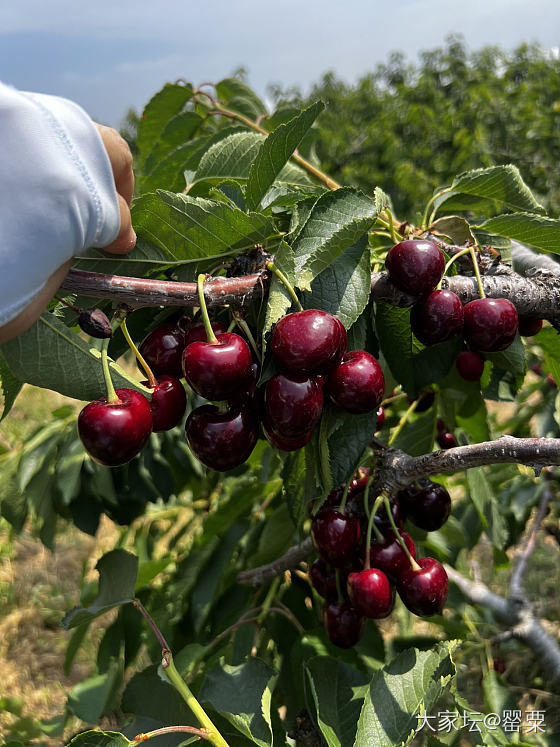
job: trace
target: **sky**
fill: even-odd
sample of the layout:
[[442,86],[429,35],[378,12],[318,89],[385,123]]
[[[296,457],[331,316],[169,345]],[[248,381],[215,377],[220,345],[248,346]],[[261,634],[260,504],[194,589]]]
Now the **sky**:
[[391,51],[402,51],[410,62],[416,61],[419,52],[444,45],[448,33],[462,34],[471,51],[492,43],[509,50],[523,42],[537,42],[547,49],[560,46],[560,0],[531,0],[530,9],[527,0],[411,0],[284,0],[272,3],[254,0],[168,0],[164,3],[142,0],[103,0],[81,3],[71,0],[19,0],[0,7],[0,80],[21,89],[65,96],[81,104],[94,119],[117,127],[130,106],[139,110],[165,82],[183,78],[195,83],[220,80],[242,67],[248,71],[248,83],[263,97],[269,84],[297,85],[305,92],[329,69],[350,84],[388,58]]

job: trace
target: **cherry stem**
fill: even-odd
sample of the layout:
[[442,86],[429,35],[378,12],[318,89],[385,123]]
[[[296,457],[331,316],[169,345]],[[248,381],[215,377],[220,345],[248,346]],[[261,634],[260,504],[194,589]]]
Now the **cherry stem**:
[[348,497],[351,484],[354,478],[354,471],[350,478],[345,485],[341,501],[339,507],[340,513],[344,513]]
[[388,442],[388,447],[393,445],[411,416],[414,412],[418,404],[419,400],[415,399],[408,408],[403,415],[391,435]]
[[207,341],[212,344],[218,344],[218,340],[212,328],[208,312],[204,295],[204,283],[206,280],[206,275],[202,273],[198,275],[197,284],[200,308],[201,313],[207,337]]
[[389,211],[386,207],[384,212],[385,212],[388,218],[389,227],[391,238],[396,245],[399,241],[399,237],[397,235],[394,224],[393,216],[390,210]]
[[135,598],[132,603],[135,608],[140,612],[154,633],[163,650],[168,651],[170,650],[169,646],[154,620],[138,598]]
[[473,264],[475,274],[477,281],[480,299],[485,299],[485,294],[483,286],[482,279],[480,272],[476,255],[474,248],[471,246],[469,249],[471,256]]
[[141,354],[131,337],[127,327],[126,319],[123,319],[120,324],[121,329],[126,340],[130,348],[134,352],[135,356],[147,375],[150,388],[155,388],[158,384],[157,380],[147,362]]
[[[365,556],[364,563],[364,569],[370,569],[370,559],[371,537],[374,526],[374,518],[380,504],[379,498],[377,498],[371,511],[369,514],[366,538]],[[369,501],[369,493],[371,484],[373,480],[373,475],[371,475],[366,484],[364,499],[364,504],[367,508]],[[379,539],[376,532],[376,538]],[[378,533],[380,531],[375,528]]]
[[107,403],[115,403],[120,401],[116,393],[110,374],[108,358],[108,346],[111,338],[107,338],[103,340],[101,351],[101,358],[102,366],[107,392]]
[[303,308],[292,286],[284,274],[277,268],[273,262],[267,261],[265,265],[266,269],[273,273],[282,283],[285,287],[293,301],[298,311],[302,311]]
[[436,287],[436,290],[440,290],[444,278],[452,264],[459,258],[467,254],[470,254],[470,246],[453,255],[445,265],[444,272],[442,278]]
[[415,572],[421,570],[421,568],[412,556],[397,527],[393,517],[389,497],[386,493],[382,493],[382,497],[386,512],[392,529],[396,538],[409,560],[412,568]]
[[428,219],[428,215],[431,207],[438,198],[451,191],[451,187],[447,187],[447,188],[440,190],[433,195],[430,199],[426,205],[422,220],[422,228],[427,229],[432,223],[434,219],[435,215],[437,211],[437,207],[434,207]]
[[245,319],[238,313],[232,310],[231,311],[232,316],[235,323],[243,332],[247,338],[253,350],[258,361],[259,365],[262,365],[262,357],[256,342],[248,325]]
[[152,738],[171,733],[189,733],[195,735],[200,738],[209,739],[209,736],[206,730],[188,726],[168,726],[150,732],[137,734],[130,743],[130,747],[135,747]]

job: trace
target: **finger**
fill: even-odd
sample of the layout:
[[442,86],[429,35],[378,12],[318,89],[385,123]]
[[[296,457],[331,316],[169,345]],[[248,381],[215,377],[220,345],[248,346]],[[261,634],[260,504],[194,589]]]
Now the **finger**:
[[126,254],[133,250],[136,243],[136,235],[132,227],[131,216],[130,210],[128,204],[122,195],[118,194],[118,198],[120,214],[120,229],[117,238],[109,245],[103,248],[106,251],[117,254]]
[[133,158],[129,147],[127,143],[115,129],[102,125],[96,124],[109,157],[115,181],[115,185],[118,193],[123,196],[128,205],[130,205],[134,190]]

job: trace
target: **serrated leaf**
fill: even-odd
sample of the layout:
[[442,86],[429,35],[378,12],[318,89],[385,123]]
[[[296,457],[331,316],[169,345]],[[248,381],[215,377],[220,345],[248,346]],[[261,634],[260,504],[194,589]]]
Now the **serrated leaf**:
[[306,289],[315,277],[364,236],[372,225],[377,215],[376,203],[357,189],[344,188],[324,194],[316,200],[305,222],[293,243],[294,254],[299,288]]
[[76,627],[92,620],[110,609],[133,601],[138,573],[138,558],[122,549],[115,549],[104,555],[95,566],[99,574],[99,589],[96,598],[88,608],[76,607],[67,613],[62,622],[63,627],[67,629]]
[[466,470],[466,477],[469,495],[475,506],[483,523],[487,528],[487,532],[492,542],[493,546],[499,549],[503,549],[508,537],[508,531],[506,522],[500,511],[499,503],[495,495],[482,467],[477,467]]
[[[35,324],[20,336],[2,345],[1,352],[16,376],[22,380],[36,386],[54,390],[66,396],[82,400],[94,400],[106,395],[106,389],[99,350],[92,348],[78,335],[66,326],[54,315],[45,311]],[[142,386],[114,362],[110,362],[111,375],[115,388],[129,388],[136,389],[149,397],[150,390]]]
[[262,199],[294,152],[324,107],[323,102],[317,102],[302,112],[287,123],[279,125],[265,140],[260,146],[259,150],[250,168],[246,192],[247,205],[249,209],[257,209]]
[[393,208],[392,201],[389,195],[388,195],[379,187],[375,187],[374,192],[374,199],[376,207],[378,213],[387,208],[392,212]]
[[1,405],[0,416],[0,422],[5,418],[10,411],[18,394],[23,386],[23,382],[13,374],[4,357],[0,354],[0,401]]
[[158,668],[155,664],[133,675],[127,684],[122,697],[121,707],[124,712],[155,719],[166,724],[181,724],[196,723],[190,719],[194,718],[181,696],[169,682],[158,674]]
[[448,237],[457,245],[461,245],[467,242],[476,242],[470,228],[469,224],[463,217],[451,215],[440,218],[430,225],[430,232],[436,235]]
[[282,492],[291,519],[295,526],[299,526],[300,521],[303,519],[305,512],[304,491],[306,466],[305,454],[304,450],[300,449],[287,455],[282,468]]
[[329,420],[328,433],[329,466],[332,478],[332,485],[337,486],[348,480],[367,446],[371,441],[376,429],[377,419],[377,411],[358,415],[346,413],[333,406],[325,410],[322,417]]
[[227,179],[248,178],[251,166],[261,146],[265,141],[265,137],[258,133],[244,131],[230,135],[211,146],[204,154],[200,161],[192,182],[189,186],[189,192],[200,180],[213,181]]
[[560,254],[560,220],[550,218],[538,215],[526,213],[503,214],[489,219],[478,226],[488,232],[519,241],[544,252]]
[[410,326],[410,309],[394,307],[388,304],[378,303],[375,309],[375,331],[379,342],[380,348],[393,376],[397,382],[401,384],[407,393],[412,397],[416,394],[412,364],[413,353],[412,338],[412,332]]
[[503,351],[492,353],[485,353],[485,357],[493,363],[497,368],[510,372],[516,376],[523,376],[526,372],[526,363],[525,348],[518,333],[513,342]]
[[405,427],[401,432],[394,443],[395,447],[400,449],[411,456],[419,456],[427,453],[432,450],[434,438],[435,430],[436,413],[432,407],[429,410],[414,417]]
[[246,663],[236,666],[222,664],[215,667],[207,673],[197,698],[203,703],[208,703],[235,727],[242,734],[260,747],[269,747],[272,741],[272,731],[270,710],[272,692],[277,674],[260,659],[250,658]]
[[248,214],[224,202],[160,190],[155,194],[146,194],[134,202],[132,210],[136,232],[150,241],[167,255],[169,265],[195,263],[203,259],[212,259],[233,256],[253,247],[257,243],[262,243],[276,231],[268,218],[255,213]]
[[160,162],[178,148],[185,145],[192,137],[204,120],[200,115],[192,111],[183,111],[170,119],[165,126],[154,146],[145,160],[144,169],[145,173],[148,174],[157,167]]
[[506,205],[510,210],[537,212],[544,212],[544,208],[539,204],[523,180],[518,168],[511,164],[473,170],[461,174],[454,179],[450,189],[455,191],[490,200],[496,200]]
[[357,724],[368,687],[367,678],[362,674],[344,663],[328,657],[319,656],[310,659],[306,662],[305,669],[311,685],[311,689],[317,713],[318,725],[329,747],[345,747],[354,743]]
[[358,724],[354,747],[373,744],[377,747],[394,747],[398,745],[406,746],[413,740],[418,724],[418,717],[429,712],[448,687],[456,671],[450,655],[458,645],[456,640],[439,644],[431,651],[420,651],[412,649],[403,652],[381,670],[374,675],[365,698]]
[[113,732],[93,730],[84,731],[74,737],[67,743],[67,747],[126,747],[132,743],[123,735],[117,732]]
[[216,86],[216,92],[219,99],[231,109],[242,114],[254,120],[267,113],[266,107],[261,100],[250,87],[237,78],[227,78],[220,81]]
[[140,164],[142,165],[169,121],[181,111],[187,102],[192,98],[193,90],[191,86],[172,84],[165,84],[163,88],[152,97],[144,109],[142,116],[138,125],[137,136],[137,143],[140,153]]

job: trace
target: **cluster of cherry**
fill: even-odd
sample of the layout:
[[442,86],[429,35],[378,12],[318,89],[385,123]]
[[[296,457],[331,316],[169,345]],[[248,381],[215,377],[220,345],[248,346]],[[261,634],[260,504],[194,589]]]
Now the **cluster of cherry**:
[[[324,600],[323,621],[329,640],[338,647],[351,648],[361,639],[366,618],[381,619],[390,615],[395,603],[395,589],[408,609],[418,616],[426,617],[441,613],[448,595],[448,577],[443,567],[436,559],[428,557],[417,559],[415,545],[410,535],[402,528],[406,518],[424,531],[436,531],[447,521],[451,510],[450,495],[443,486],[428,480],[415,482],[380,506],[372,517],[377,502],[370,500],[368,485],[372,481],[368,470],[362,468],[345,489],[341,487],[333,490],[312,519],[311,534],[319,556],[309,567],[309,578],[313,587]],[[386,509],[387,504],[391,512],[390,519]]]

